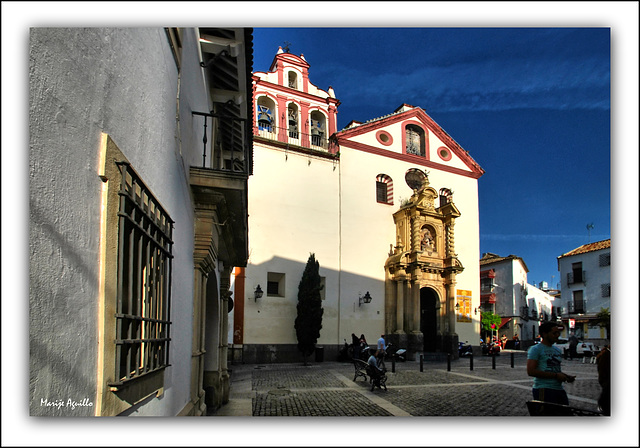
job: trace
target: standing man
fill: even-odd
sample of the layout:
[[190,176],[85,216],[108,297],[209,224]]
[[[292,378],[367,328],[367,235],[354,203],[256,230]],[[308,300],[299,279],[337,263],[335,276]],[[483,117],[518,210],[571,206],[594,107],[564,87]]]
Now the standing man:
[[567,393],[563,388],[562,383],[565,382],[571,383],[575,380],[575,376],[569,375],[561,372],[561,364],[562,354],[559,348],[552,345],[557,342],[563,327],[554,322],[546,321],[541,324],[539,328],[542,343],[534,345],[529,349],[527,359],[527,375],[534,377],[532,393],[535,400],[565,405],[569,405]]
[[611,391],[610,368],[610,345],[605,345],[604,349],[598,354],[596,360],[597,362],[598,378],[599,383],[602,389],[601,394],[598,400],[598,404],[604,416],[611,416]]
[[575,334],[573,332],[569,338],[569,355],[572,360],[575,356],[577,359],[577,351],[578,339]]
[[378,340],[377,345],[377,351],[376,356],[378,359],[378,364],[380,368],[384,368],[385,366],[384,359],[386,352],[386,343],[384,338],[384,334],[381,334],[381,336]]

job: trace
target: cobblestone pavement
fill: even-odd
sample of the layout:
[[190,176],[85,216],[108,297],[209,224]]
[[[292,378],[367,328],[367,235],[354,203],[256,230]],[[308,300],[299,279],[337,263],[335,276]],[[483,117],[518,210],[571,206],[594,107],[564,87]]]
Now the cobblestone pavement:
[[[306,366],[301,364],[232,365],[230,402],[219,409],[214,415],[255,416],[508,416],[528,416],[526,401],[531,400],[532,379],[526,374],[526,353],[513,352],[513,369],[511,365],[511,353],[505,352],[495,359],[495,368],[490,357],[473,357],[473,371],[468,358],[451,361],[450,371],[446,362],[424,362],[422,372],[418,361],[398,362],[393,373],[391,362],[387,363],[387,390],[377,389],[370,391],[370,383],[361,378],[354,381],[354,369],[351,363],[325,362],[311,362]],[[573,384],[565,384],[571,406],[592,411],[597,410],[597,398],[600,392],[595,364],[584,363],[580,360],[563,360],[563,371],[577,377]]]

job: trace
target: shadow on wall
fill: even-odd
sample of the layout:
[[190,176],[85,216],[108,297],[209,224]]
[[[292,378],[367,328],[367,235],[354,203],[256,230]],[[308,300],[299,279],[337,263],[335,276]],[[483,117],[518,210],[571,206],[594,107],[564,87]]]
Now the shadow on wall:
[[[302,356],[297,349],[297,339],[294,325],[297,314],[298,289],[306,264],[306,252],[304,262],[278,257],[274,257],[260,264],[248,264],[246,271],[245,289],[247,297],[235,297],[235,301],[244,300],[244,316],[233,315],[235,332],[241,325],[243,334],[242,361],[251,363],[302,362]],[[316,255],[323,286],[321,293],[324,312],[322,326],[317,346],[322,346],[323,359],[336,360],[345,338],[350,344],[352,334],[365,334],[368,341],[375,341],[384,330],[385,306],[384,259],[380,261],[381,270],[379,279],[323,267],[323,259]],[[368,291],[373,300],[367,304],[361,299]],[[263,292],[262,296],[256,299],[255,294],[258,284]],[[232,358],[237,361],[237,354]]]
[[[98,282],[97,273],[89,267],[97,257],[80,242],[67,239],[56,227],[51,216],[40,211],[32,201],[30,205],[30,225],[29,314],[30,416],[91,416],[95,413],[96,397],[96,386],[95,382],[97,335],[95,324],[96,305],[95,300]],[[81,403],[86,398],[94,406],[66,406],[68,399]],[[56,401],[64,401],[64,406],[46,405]],[[47,282],[47,278],[57,280]],[[90,262],[82,258],[88,257]]]

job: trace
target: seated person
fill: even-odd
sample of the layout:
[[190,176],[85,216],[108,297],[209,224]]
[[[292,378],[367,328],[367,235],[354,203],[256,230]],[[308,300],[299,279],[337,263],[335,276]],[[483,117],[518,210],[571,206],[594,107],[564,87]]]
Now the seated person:
[[370,356],[367,362],[367,373],[371,378],[371,382],[372,384],[371,388],[372,392],[375,386],[379,388],[384,387],[386,391],[386,385],[384,384],[386,381],[385,369],[380,369],[378,366],[378,360],[376,357],[376,350],[370,348]]
[[367,361],[369,368],[374,375],[378,375],[383,373],[385,371],[379,367],[378,364],[378,359],[376,356],[376,350],[370,348],[369,352],[370,356]]

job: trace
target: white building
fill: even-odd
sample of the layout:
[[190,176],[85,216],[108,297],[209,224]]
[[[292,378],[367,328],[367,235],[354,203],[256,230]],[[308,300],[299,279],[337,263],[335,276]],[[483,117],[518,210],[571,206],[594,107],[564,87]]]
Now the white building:
[[554,299],[550,294],[528,283],[527,276],[529,271],[523,259],[515,255],[511,255],[504,257],[491,253],[485,253],[480,260],[481,294],[481,311],[490,311],[502,317],[498,336],[506,335],[511,340],[516,334],[523,343],[523,347],[535,339],[538,333],[539,322],[545,320],[556,319],[552,303]]
[[[310,83],[308,62],[301,56],[278,51],[268,73],[254,73],[254,100],[255,104],[254,143],[255,171],[249,183],[250,258],[246,271],[236,274],[236,299],[243,293],[244,304],[234,311],[234,345],[245,361],[271,362],[300,360],[294,327],[298,284],[310,253],[315,254],[325,286],[323,293],[324,318],[318,345],[325,347],[325,356],[332,360],[345,339],[350,340],[352,333],[365,335],[372,344],[383,332],[391,342],[405,346],[412,353],[457,351],[457,340],[477,340],[479,318],[470,312],[480,304],[478,267],[479,233],[477,180],[484,172],[471,157],[420,108],[404,105],[388,115],[363,123],[353,123],[336,133],[337,100],[332,88],[322,90]],[[258,285],[265,294],[256,299]]]
[[558,268],[561,278],[561,297],[562,319],[567,330],[576,334],[578,338],[590,341],[600,346],[606,344],[609,338],[604,327],[597,325],[597,315],[604,307],[610,310],[611,280],[610,263],[611,239],[587,244],[581,246],[558,257]]
[[[227,368],[227,314],[232,303],[229,292],[230,274],[234,266],[244,266],[248,257],[246,184],[251,171],[251,129],[243,124],[252,114],[251,91],[252,29],[190,28],[31,28],[29,47],[30,214],[29,221],[30,267],[30,416],[101,416],[124,415],[158,416],[199,415],[228,401],[229,379]],[[68,407],[68,400],[85,404]]]

